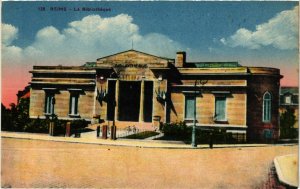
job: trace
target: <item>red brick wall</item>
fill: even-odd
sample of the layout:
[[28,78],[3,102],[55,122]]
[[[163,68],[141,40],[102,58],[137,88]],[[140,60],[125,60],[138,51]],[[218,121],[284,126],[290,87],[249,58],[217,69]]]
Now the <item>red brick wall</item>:
[[[280,75],[251,75],[248,80],[248,86],[247,109],[247,124],[248,128],[247,133],[247,137],[248,141],[257,141],[266,142],[264,135],[264,129],[271,129],[273,132],[273,140],[277,140],[279,136],[278,137],[279,131],[279,97]],[[263,122],[263,96],[267,91],[271,94],[272,98],[271,105],[271,120],[268,124]]]

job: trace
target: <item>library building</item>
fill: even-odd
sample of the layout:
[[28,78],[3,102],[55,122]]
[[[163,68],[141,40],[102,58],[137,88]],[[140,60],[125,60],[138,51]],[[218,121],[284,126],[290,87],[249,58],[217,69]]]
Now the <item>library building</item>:
[[125,51],[99,58],[94,62],[88,62],[80,66],[34,66],[31,72],[32,78],[30,85],[30,118],[42,118],[55,114],[60,120],[70,120],[83,119],[95,124],[115,125],[119,130],[133,124],[138,128],[158,129],[160,123],[172,123],[184,121],[189,126],[196,124],[197,129],[204,129],[218,128],[234,134],[241,134],[248,141],[262,141],[266,139],[276,140],[279,136],[279,92],[281,75],[279,69],[266,67],[250,67],[241,65],[237,62],[186,62],[186,52],[177,52],[173,58],[165,58],[132,49]]

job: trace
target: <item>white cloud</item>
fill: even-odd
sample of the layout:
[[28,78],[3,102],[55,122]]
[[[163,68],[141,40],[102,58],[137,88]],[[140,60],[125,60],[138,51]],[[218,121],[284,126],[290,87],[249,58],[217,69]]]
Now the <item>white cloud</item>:
[[[19,89],[23,88],[30,81],[30,75],[27,71],[32,70],[32,65],[82,65],[88,61],[96,61],[97,58],[114,53],[131,49],[133,40],[134,45],[134,49],[161,56],[173,58],[178,50],[187,50],[184,46],[177,42],[162,34],[155,33],[151,33],[144,35],[140,34],[138,25],[134,24],[132,16],[121,14],[116,16],[107,18],[103,18],[98,15],[91,15],[69,23],[65,28],[59,29],[54,26],[48,26],[39,30],[36,34],[33,42],[29,45],[23,48],[17,47],[12,43],[17,39],[18,33],[18,29],[12,25],[6,24],[2,24],[2,63],[3,75],[6,79],[5,82],[6,86],[10,86],[13,90],[4,94],[7,96],[15,95]],[[23,80],[15,80],[15,77],[22,75]],[[10,81],[19,81],[12,85]]]
[[279,13],[274,17],[267,22],[256,26],[256,30],[254,32],[244,28],[237,30],[235,34],[227,38],[220,39],[220,42],[227,46],[234,47],[238,47],[238,46],[247,48],[252,49],[258,49],[264,46],[268,46],[270,45],[276,48],[284,50],[289,49],[294,49],[298,47],[298,26],[299,20],[298,16],[299,8],[297,5],[294,9],[290,10],[283,11]]
[[3,63],[7,62],[11,64],[15,64],[20,62],[22,57],[22,49],[19,47],[12,45],[12,43],[16,38],[17,40],[18,32],[18,28],[15,27],[9,24],[1,24],[2,29],[1,33],[2,37],[1,45],[2,61]]
[[1,24],[2,32],[2,43],[5,45],[9,45],[11,44],[13,40],[17,39],[18,29],[15,27],[9,24]]
[[150,34],[143,36],[137,36],[134,40],[134,47],[139,50],[143,51],[157,55],[159,55],[171,58],[175,56],[177,51],[183,50],[187,51],[189,50],[185,48],[180,44],[164,35],[156,33],[150,33]]
[[37,42],[40,42],[41,44],[48,43],[61,44],[61,41],[62,43],[64,39],[64,35],[61,35],[59,31],[54,27],[52,26],[48,26],[38,31],[38,33],[36,35]]
[[66,28],[59,30],[56,27],[50,26],[43,28],[37,32],[34,42],[24,49],[24,57],[32,62],[39,64],[63,64],[80,65],[87,61],[93,61],[102,56],[130,49],[133,41],[134,49],[151,53],[161,56],[174,57],[177,50],[187,50],[184,46],[177,42],[162,34],[156,33],[150,33],[146,35],[141,35],[139,32],[139,27],[133,23],[133,18],[130,16],[125,14],[121,14],[114,17],[103,18],[98,15],[90,15],[76,21],[70,22]]

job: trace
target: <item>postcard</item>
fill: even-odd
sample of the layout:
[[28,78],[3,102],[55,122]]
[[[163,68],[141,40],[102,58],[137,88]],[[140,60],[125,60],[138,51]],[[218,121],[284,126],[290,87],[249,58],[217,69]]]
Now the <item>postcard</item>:
[[6,188],[207,188],[296,188],[298,184],[299,70],[299,3],[295,1],[238,1],[161,1],[2,1],[1,44],[1,144],[1,187]]

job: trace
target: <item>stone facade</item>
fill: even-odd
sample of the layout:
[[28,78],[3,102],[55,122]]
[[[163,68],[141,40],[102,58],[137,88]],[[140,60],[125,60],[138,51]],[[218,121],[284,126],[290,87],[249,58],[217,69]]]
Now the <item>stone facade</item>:
[[[246,67],[240,65],[236,62],[186,62],[186,52],[177,52],[176,60],[152,55],[134,50],[130,50],[101,58],[93,62],[86,63],[82,66],[34,66],[32,72],[30,110],[30,118],[44,117],[53,113],[61,119],[71,120],[76,119],[85,119],[94,123],[98,122],[110,125],[114,123],[119,128],[133,125],[140,127],[148,125],[157,127],[157,119],[161,122],[174,122],[185,121],[190,127],[193,123],[194,117],[194,107],[196,107],[196,126],[200,129],[222,128],[229,132],[247,134],[247,140],[265,140],[266,132],[271,139],[278,139],[279,82],[281,77],[279,70],[274,68]],[[265,96],[266,92],[271,95],[270,99]]]
[[[53,94],[55,100],[54,109],[54,113],[61,119],[69,120],[76,119],[81,119],[92,120],[95,103],[95,84],[96,72],[92,70],[87,69],[80,67],[52,66],[54,67],[46,66],[34,66],[34,68],[31,72],[33,75],[31,83],[30,110],[30,118],[44,118],[48,115],[45,113],[47,97],[47,94]],[[74,90],[78,97],[78,116],[70,116],[70,98],[72,93],[73,95]]]

